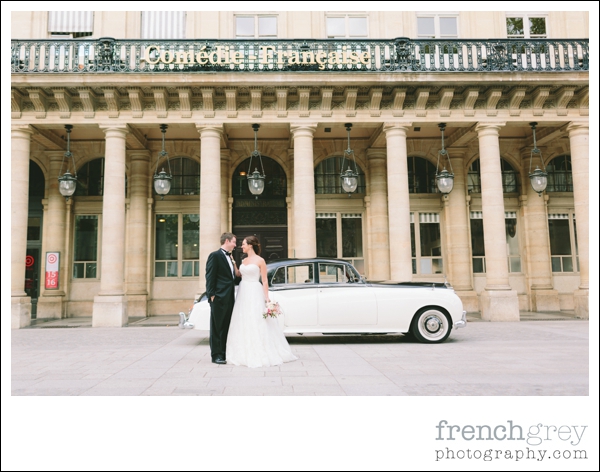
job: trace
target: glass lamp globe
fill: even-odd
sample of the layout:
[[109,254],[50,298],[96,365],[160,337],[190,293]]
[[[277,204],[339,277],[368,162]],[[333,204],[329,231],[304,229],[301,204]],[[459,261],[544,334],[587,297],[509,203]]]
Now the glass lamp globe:
[[77,182],[76,178],[72,176],[68,170],[64,175],[58,178],[59,184],[59,191],[63,196],[68,198],[74,194],[76,187]]
[[448,194],[452,191],[453,187],[453,183],[454,175],[448,171],[444,168],[436,177],[436,181],[438,188],[442,194]]
[[248,176],[248,183],[250,192],[254,195],[259,195],[263,193],[265,182],[265,176],[260,174],[257,169]]
[[157,194],[161,195],[161,199],[165,195],[169,193],[171,186],[171,181],[172,177],[165,172],[163,168],[159,174],[154,176],[154,188]]
[[531,182],[532,188],[540,195],[545,189],[547,185],[547,173],[543,171],[537,166],[533,173],[529,174]]
[[357,188],[358,182],[357,174],[353,172],[349,167],[346,171],[341,174],[342,187],[345,192],[349,194],[355,192]]

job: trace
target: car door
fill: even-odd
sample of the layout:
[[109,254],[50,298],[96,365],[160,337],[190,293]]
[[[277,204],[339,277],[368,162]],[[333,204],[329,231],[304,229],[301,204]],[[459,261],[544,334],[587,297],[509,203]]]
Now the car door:
[[357,327],[363,328],[369,326],[375,327],[378,321],[377,306],[374,290],[354,275],[350,267],[342,263],[330,263],[318,262],[318,273],[319,280],[318,289],[318,322],[321,327],[346,327],[350,329]]
[[312,328],[315,332],[318,328],[317,295],[317,286],[314,273],[314,263],[308,262],[280,266],[271,277],[270,284],[270,300],[279,302],[283,315],[283,327],[285,332],[308,332]]

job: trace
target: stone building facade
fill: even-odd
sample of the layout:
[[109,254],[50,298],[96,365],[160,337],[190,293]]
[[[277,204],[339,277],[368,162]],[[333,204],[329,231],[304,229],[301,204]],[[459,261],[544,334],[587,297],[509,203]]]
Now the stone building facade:
[[[441,14],[410,12],[37,12],[12,12],[11,150],[11,272],[12,328],[26,327],[32,319],[92,316],[92,326],[125,326],[129,318],[183,312],[204,289],[204,262],[224,231],[258,236],[269,258],[326,256],[350,260],[368,280],[446,280],[452,284],[469,312],[480,312],[486,320],[519,320],[519,310],[551,311],[574,310],[579,317],[588,317],[589,269],[588,163],[589,157],[589,21],[588,12],[462,12]],[[357,191],[348,196],[341,188],[339,173],[354,162],[343,157],[351,146],[359,174]],[[257,198],[248,191],[247,177],[255,168],[266,173],[264,193]],[[171,191],[163,198],[154,191],[153,178],[163,168],[173,176]],[[531,187],[529,174],[538,166],[548,171],[548,187],[540,195]],[[449,194],[439,193],[434,178],[444,167],[454,173],[454,188]],[[77,191],[68,200],[60,194],[58,176],[77,173]],[[262,157],[249,162],[256,145]],[[442,153],[442,122],[446,155]]]

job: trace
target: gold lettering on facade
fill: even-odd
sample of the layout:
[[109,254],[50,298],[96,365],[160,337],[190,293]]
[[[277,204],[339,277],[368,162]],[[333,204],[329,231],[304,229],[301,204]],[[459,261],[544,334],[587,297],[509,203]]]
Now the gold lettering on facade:
[[[259,55],[248,54],[246,58],[250,66],[254,61],[263,64],[272,64],[276,56],[278,66],[291,65],[298,65],[305,66],[318,64],[318,70],[324,70],[328,67],[345,65],[349,66],[361,64],[369,65],[371,61],[371,54],[367,51],[361,52],[350,49],[345,45],[335,51],[311,51],[283,50],[282,46],[277,47],[263,44],[259,49]],[[191,51],[182,51],[164,50],[158,45],[151,45],[145,48],[144,55],[146,62],[153,65],[174,63],[182,65],[192,65],[197,64],[203,66],[208,64],[221,66],[238,65],[244,65],[244,51],[235,49],[229,46],[218,46],[213,50],[203,46],[197,52]]]

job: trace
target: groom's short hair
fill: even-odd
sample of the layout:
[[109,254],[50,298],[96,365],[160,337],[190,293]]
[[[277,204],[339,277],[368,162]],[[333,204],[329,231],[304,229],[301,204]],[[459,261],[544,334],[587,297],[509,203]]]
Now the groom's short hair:
[[236,237],[233,233],[227,232],[226,232],[221,235],[220,240],[221,245],[223,245],[227,240],[231,241],[233,238],[237,238]]

